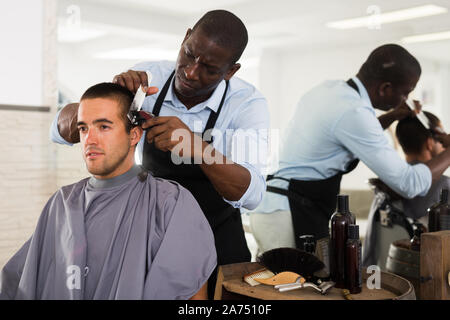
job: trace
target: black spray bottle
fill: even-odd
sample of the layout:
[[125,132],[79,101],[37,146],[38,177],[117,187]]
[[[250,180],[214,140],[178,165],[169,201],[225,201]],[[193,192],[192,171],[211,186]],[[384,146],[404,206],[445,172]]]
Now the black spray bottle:
[[448,196],[449,192],[448,189],[442,189],[439,202],[432,205],[428,210],[428,228],[429,232],[433,232],[450,229],[450,207],[448,204]]
[[348,228],[348,239],[346,245],[345,255],[346,259],[346,275],[345,279],[346,283],[346,287],[350,292],[352,294],[356,294],[362,292],[362,265],[361,246],[361,242],[359,238],[359,225],[350,224]]
[[300,238],[301,245],[300,249],[306,252],[311,254],[315,254],[316,248],[316,243],[314,235],[301,235]]

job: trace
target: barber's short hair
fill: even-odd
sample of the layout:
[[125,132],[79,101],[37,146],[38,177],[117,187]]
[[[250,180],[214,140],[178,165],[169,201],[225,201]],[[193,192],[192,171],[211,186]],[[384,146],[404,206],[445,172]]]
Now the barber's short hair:
[[[433,137],[432,132],[424,127],[417,117],[408,117],[399,121],[396,128],[396,136],[405,154],[420,154],[428,138]],[[440,120],[433,114],[424,110],[424,115],[428,118],[430,125],[431,129],[436,127],[440,125]]]
[[126,88],[118,84],[109,82],[104,82],[92,86],[85,91],[80,100],[100,98],[108,98],[114,100],[118,102],[121,108],[120,112],[120,116],[124,122],[127,133],[129,133],[133,126],[132,125],[127,116],[132,102],[134,98],[134,94]]
[[420,77],[421,71],[420,65],[417,59],[401,46],[394,44],[386,44],[375,49],[371,53],[360,69],[359,72],[365,80],[370,83],[381,82],[390,82],[394,85],[401,85],[408,84],[411,78]]
[[193,27],[193,32],[200,30],[209,38],[210,38],[218,45],[225,48],[229,48],[233,52],[231,64],[233,64],[237,62],[241,56],[248,42],[248,33],[244,24],[237,16],[230,12],[225,10],[214,10],[206,13]]

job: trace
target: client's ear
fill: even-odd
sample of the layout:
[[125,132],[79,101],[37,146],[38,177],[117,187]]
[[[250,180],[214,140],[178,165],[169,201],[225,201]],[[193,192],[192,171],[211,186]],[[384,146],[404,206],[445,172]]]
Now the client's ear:
[[143,130],[141,126],[135,126],[137,127],[133,127],[130,132],[131,145],[133,146],[137,145],[141,138],[143,133]]

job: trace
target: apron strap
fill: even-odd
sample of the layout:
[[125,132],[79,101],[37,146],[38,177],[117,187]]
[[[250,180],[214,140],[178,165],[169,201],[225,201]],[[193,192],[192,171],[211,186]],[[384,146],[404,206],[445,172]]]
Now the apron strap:
[[290,196],[290,192],[288,190],[272,186],[267,186],[266,189],[266,191],[279,194],[284,195],[289,197]]
[[175,70],[174,70],[169,77],[165,84],[156,101],[152,112],[155,116],[159,116],[160,111],[162,106],[162,104],[170,86],[171,81],[174,76],[175,72]]
[[274,175],[267,175],[266,181],[269,181],[274,179],[278,179],[283,180],[289,182],[290,182],[290,179],[285,178],[276,176]]
[[[224,103],[225,99],[229,86],[229,80],[226,80],[226,86],[220,103],[217,112],[212,111],[212,109],[203,133],[210,129],[214,128],[215,125]],[[169,77],[159,95],[156,101],[153,110],[153,114],[158,117],[165,97],[167,93],[175,73],[175,69]]]
[[220,103],[218,108],[217,112],[215,112],[211,110],[211,113],[206,125],[203,133],[204,133],[208,130],[214,128],[217,120],[220,113],[225,100],[226,95],[229,85],[229,80],[226,80],[226,86]]
[[346,82],[350,87],[357,91],[360,96],[360,94],[359,89],[357,85],[353,80],[354,79],[348,79]]

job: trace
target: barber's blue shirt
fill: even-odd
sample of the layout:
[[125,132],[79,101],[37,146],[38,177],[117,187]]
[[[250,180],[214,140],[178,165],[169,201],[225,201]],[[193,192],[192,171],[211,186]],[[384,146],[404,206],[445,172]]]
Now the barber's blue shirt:
[[[423,164],[410,165],[402,159],[389,143],[377,118],[366,89],[357,77],[353,78],[359,90],[360,94],[344,81],[327,81],[312,89],[302,97],[297,106],[296,111],[288,126],[280,155],[279,170],[273,174],[288,179],[292,178],[309,181],[327,179],[345,170],[348,163],[356,158],[360,159],[390,187],[404,197],[411,198],[418,195],[425,196],[431,185],[431,172],[427,166]],[[289,210],[288,197],[270,192],[266,192],[262,202],[255,211],[260,212],[272,212],[278,210]],[[287,189],[288,182],[279,179],[269,180],[268,185],[276,186]]]
[[[251,182],[245,194],[237,201],[226,201],[235,207],[242,207],[253,210],[260,202],[265,192],[266,184],[262,171],[266,166],[268,148],[269,112],[266,99],[254,86],[236,77],[232,77],[229,82],[229,86],[223,106],[215,126],[220,132],[213,133],[214,139],[213,146],[228,158],[244,167],[250,172]],[[212,111],[217,111],[226,86],[225,80],[221,82],[208,100],[188,109],[180,102],[173,91],[174,79],[166,95],[159,116],[175,116],[179,118],[194,132],[203,132]],[[159,62],[144,62],[138,64],[131,69],[138,71],[150,71],[153,77],[150,86],[156,86],[161,90],[175,67],[175,63],[167,61]],[[57,113],[52,125],[50,136],[53,142],[71,145],[61,137],[57,128],[57,119],[60,113]],[[158,95],[146,96],[142,109],[151,113]],[[142,161],[144,134],[138,145],[137,154]]]

